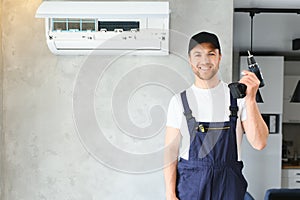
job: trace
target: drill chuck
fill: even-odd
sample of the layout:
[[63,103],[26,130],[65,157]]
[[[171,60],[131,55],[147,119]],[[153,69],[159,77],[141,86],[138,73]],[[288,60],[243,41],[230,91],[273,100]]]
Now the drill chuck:
[[260,86],[260,88],[264,86],[265,85],[263,77],[261,72],[259,66],[255,60],[253,54],[252,56],[249,50],[248,52],[248,56],[247,60],[248,64],[248,69],[256,75],[260,82],[259,88]]

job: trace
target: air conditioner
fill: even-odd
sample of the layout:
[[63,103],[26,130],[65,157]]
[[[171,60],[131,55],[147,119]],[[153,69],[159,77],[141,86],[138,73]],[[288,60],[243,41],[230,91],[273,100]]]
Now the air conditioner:
[[39,7],[36,13],[36,18],[45,18],[45,25],[47,45],[52,53],[59,55],[86,55],[90,54],[107,55],[125,54],[138,55],[169,55],[169,2],[119,2],[67,1],[44,1]]

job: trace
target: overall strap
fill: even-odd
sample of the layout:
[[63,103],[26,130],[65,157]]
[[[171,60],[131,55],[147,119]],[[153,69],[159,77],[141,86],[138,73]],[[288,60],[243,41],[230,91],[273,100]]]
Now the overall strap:
[[186,91],[183,91],[181,94],[181,98],[184,110],[183,114],[184,114],[186,119],[190,136],[190,140],[193,141],[195,137],[195,129],[197,125],[195,118],[192,114],[192,110],[190,108],[187,100]]
[[237,104],[237,100],[235,97],[234,99],[231,93],[230,94],[230,104],[229,109],[231,113],[230,115],[230,119],[235,119],[235,121],[238,117],[238,111],[239,109]]
[[183,114],[185,115],[187,121],[188,121],[193,118],[191,109],[190,108],[188,103],[186,94],[186,90],[181,93],[181,98],[184,110]]
[[229,108],[231,113],[229,117],[230,117],[231,129],[231,133],[233,133],[233,141],[231,141],[235,144],[233,146],[235,147],[234,150],[231,155],[231,157],[232,155],[234,160],[238,160],[237,144],[236,137],[236,126],[238,115],[237,116],[238,112],[239,109],[237,103],[237,99],[232,97],[231,91],[230,94],[230,104]]

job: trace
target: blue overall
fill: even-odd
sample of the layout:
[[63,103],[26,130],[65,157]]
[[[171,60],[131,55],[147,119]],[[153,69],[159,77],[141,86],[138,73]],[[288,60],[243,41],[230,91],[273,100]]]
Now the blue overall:
[[247,187],[247,183],[242,173],[243,163],[237,159],[236,129],[237,113],[238,109],[237,100],[230,95],[230,106],[229,108],[231,112],[230,121],[222,122],[197,122],[193,116],[186,97],[186,91],[181,93],[181,97],[184,109],[184,114],[186,118],[190,135],[190,141],[189,158],[188,160],[180,158],[177,168],[177,182],[176,187],[177,197],[181,200],[243,200],[244,198]]

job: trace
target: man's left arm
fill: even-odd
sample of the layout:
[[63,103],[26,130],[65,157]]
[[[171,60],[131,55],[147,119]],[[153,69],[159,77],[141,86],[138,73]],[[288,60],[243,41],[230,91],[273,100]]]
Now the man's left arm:
[[268,128],[262,117],[257,104],[256,101],[256,94],[260,82],[259,81],[254,73],[247,71],[243,71],[245,75],[243,76],[239,82],[247,85],[247,88],[245,100],[247,115],[246,121],[242,121],[242,124],[246,134],[246,136],[249,142],[252,146],[254,148],[258,150],[259,150],[263,149],[266,145],[269,132]]

